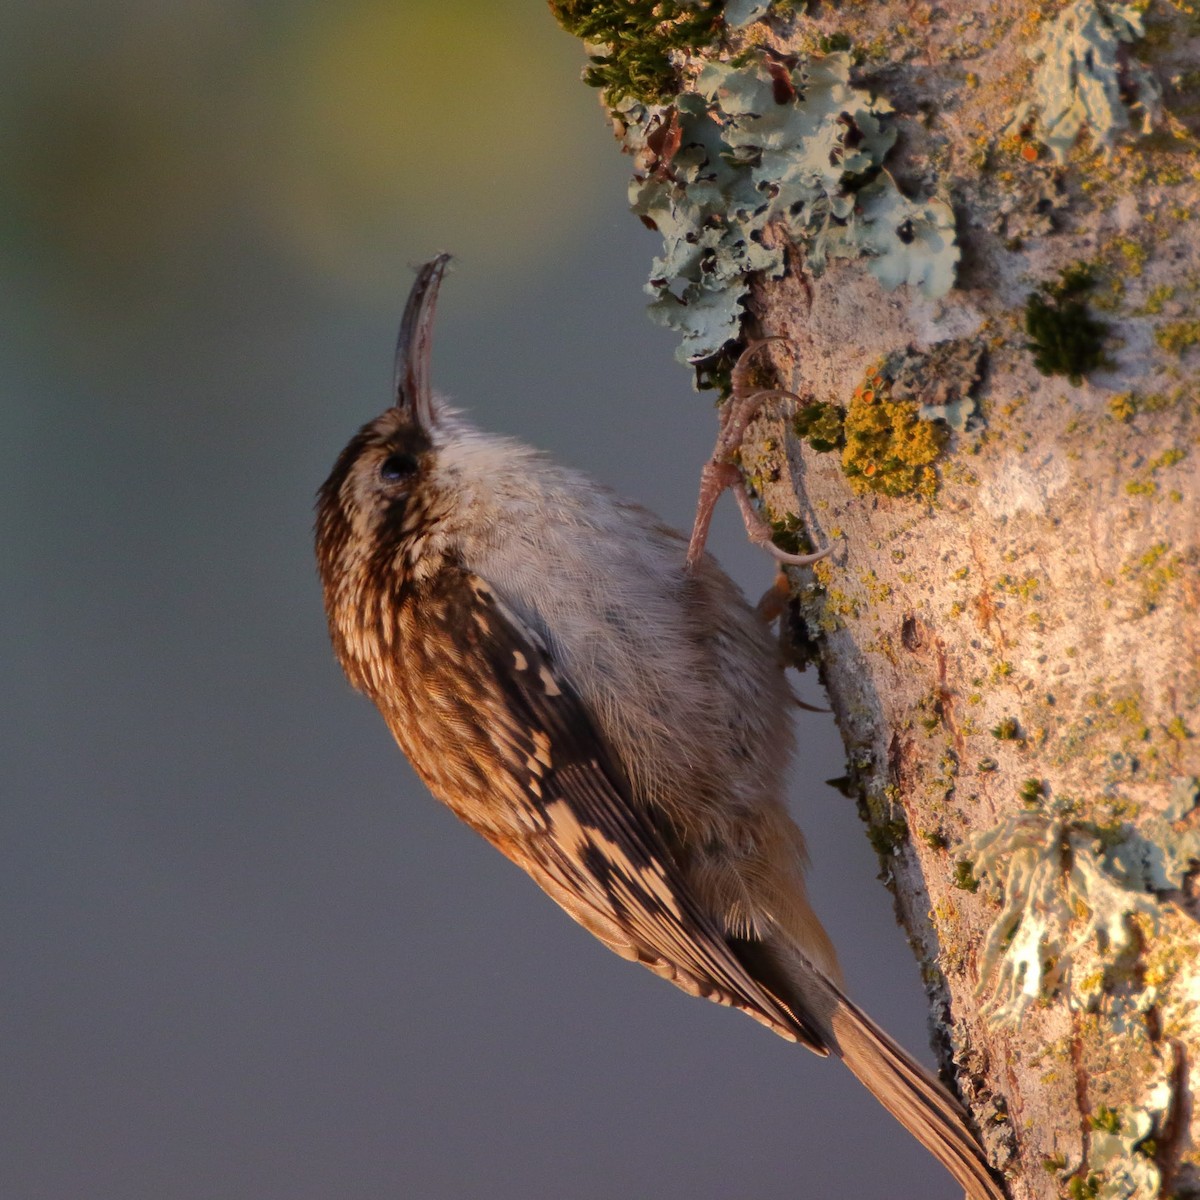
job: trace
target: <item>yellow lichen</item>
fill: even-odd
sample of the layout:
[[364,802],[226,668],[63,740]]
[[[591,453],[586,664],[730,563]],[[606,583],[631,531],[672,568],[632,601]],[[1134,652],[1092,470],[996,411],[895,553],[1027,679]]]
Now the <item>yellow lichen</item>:
[[889,382],[876,372],[871,372],[854,394],[846,411],[844,428],[845,446],[842,452],[842,466],[854,490],[862,494],[874,492],[895,496],[917,493],[931,498],[937,487],[937,477],[931,466],[943,452],[949,433],[941,424],[920,419],[916,401],[892,399]]
[[1160,347],[1170,353],[1179,354],[1200,342],[1200,319],[1171,321],[1162,325],[1156,330],[1155,339]]

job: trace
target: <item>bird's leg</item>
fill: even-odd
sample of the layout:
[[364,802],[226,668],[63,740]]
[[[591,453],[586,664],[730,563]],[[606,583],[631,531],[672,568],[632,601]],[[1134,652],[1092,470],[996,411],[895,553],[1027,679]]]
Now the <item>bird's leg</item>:
[[687,568],[693,571],[702,556],[716,502],[724,490],[733,488],[750,541],[764,549],[782,565],[802,566],[814,563],[829,554],[829,547],[808,555],[791,554],[774,545],[770,527],[753,505],[742,484],[740,472],[733,460],[742,443],[747,427],[768,399],[789,399],[801,402],[795,394],[781,389],[751,389],[749,378],[750,358],[769,341],[786,340],[776,336],[752,341],[740,356],[731,373],[731,394],[719,414],[720,427],[712,456],[702,469],[697,510],[686,558]]

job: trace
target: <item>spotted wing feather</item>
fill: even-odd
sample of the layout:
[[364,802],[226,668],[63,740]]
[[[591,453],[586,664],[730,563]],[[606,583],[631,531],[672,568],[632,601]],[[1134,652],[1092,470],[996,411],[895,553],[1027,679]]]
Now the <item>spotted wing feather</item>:
[[459,653],[468,655],[473,675],[504,701],[487,725],[492,748],[521,783],[529,804],[528,832],[517,847],[501,845],[567,911],[619,953],[638,960],[687,990],[743,1010],[782,1034],[824,1052],[823,1040],[811,1024],[753,977],[713,919],[698,904],[662,835],[632,798],[627,781],[574,689],[557,669],[546,643],[476,575],[464,579],[471,595],[472,619],[458,624]]

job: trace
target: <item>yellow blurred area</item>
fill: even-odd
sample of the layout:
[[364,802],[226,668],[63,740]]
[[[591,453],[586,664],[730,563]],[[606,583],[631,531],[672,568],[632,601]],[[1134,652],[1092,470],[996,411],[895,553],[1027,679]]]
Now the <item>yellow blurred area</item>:
[[594,94],[577,81],[583,57],[579,44],[559,30],[543,4],[485,0],[352,0],[335,4],[255,4],[253,0],[201,0],[166,5],[139,0],[67,0],[24,16],[0,47],[0,117],[9,143],[0,191],[0,246],[17,268],[86,304],[92,293],[151,303],[168,278],[185,279],[240,244],[279,255],[322,284],[359,291],[394,290],[397,266],[439,248],[503,267],[536,263],[594,217],[593,194],[613,155]]
[[477,0],[429,0],[420,4],[380,0],[328,10],[301,38],[295,58],[282,169],[287,202],[282,213],[289,234],[327,270],[395,289],[395,256],[416,245],[423,253],[448,247],[476,262],[513,263],[539,257],[594,212],[591,200],[600,167],[596,147],[603,147],[603,123],[593,94],[574,81],[582,55],[539,4],[481,3]]

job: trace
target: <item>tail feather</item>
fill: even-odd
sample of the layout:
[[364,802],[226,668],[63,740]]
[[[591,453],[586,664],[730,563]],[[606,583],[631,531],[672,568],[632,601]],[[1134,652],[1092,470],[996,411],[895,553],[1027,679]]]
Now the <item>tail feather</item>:
[[1005,1200],[1005,1194],[993,1176],[977,1140],[967,1123],[967,1115],[957,1100],[923,1067],[837,989],[825,981],[825,986],[837,994],[830,1016],[834,1044],[830,1047],[897,1120],[944,1165],[972,1200]]

